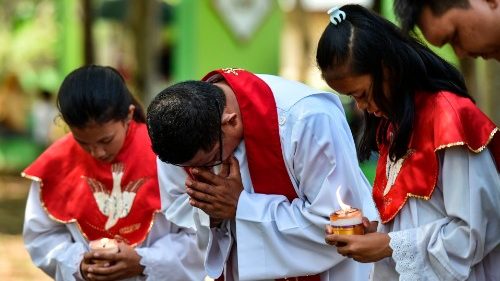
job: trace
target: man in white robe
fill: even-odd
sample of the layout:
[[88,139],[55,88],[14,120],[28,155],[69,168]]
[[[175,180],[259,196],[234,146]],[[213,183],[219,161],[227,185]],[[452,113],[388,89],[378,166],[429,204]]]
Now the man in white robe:
[[[270,280],[291,277],[295,280],[367,280],[373,264],[362,264],[338,255],[324,243],[324,229],[331,212],[341,209],[335,195],[338,188],[342,186],[342,199],[345,203],[361,209],[370,221],[379,220],[370,194],[370,186],[358,165],[354,143],[340,101],[336,95],[315,90],[299,83],[268,75],[255,75],[239,69],[222,69],[208,74],[204,80],[209,82],[189,81],[167,88],[154,99],[148,109],[148,127],[154,150],[159,155],[158,166],[159,181],[165,202],[167,219],[181,226],[197,229],[200,245],[209,247],[204,267],[211,278],[216,278],[224,274],[226,280]],[[261,155],[248,155],[249,144],[260,132],[250,132],[245,124],[241,94],[258,95],[261,89],[253,87],[257,83],[262,83],[270,88],[276,104],[271,111],[277,114],[277,135],[287,176],[293,186],[293,197],[255,192],[255,176],[249,167],[253,161],[267,157],[267,149],[274,135],[268,135],[269,141],[258,141],[253,148],[261,149]],[[207,121],[201,131],[215,123],[221,126],[219,138],[196,131],[192,128],[192,122],[177,118],[177,109],[200,111],[191,116],[193,122],[205,122],[204,110],[216,115],[211,122]],[[182,150],[194,142],[197,134],[202,138],[213,139],[208,147],[199,146],[184,155]],[[222,89],[221,94],[209,95],[192,87]],[[222,171],[218,174],[207,168],[222,163]],[[205,105],[196,104],[189,99],[193,97],[202,99]],[[278,183],[270,179],[269,188]],[[247,122],[257,116],[247,115]],[[255,104],[254,96],[247,101]],[[184,129],[188,138],[182,139]],[[222,107],[216,110],[213,105]]]

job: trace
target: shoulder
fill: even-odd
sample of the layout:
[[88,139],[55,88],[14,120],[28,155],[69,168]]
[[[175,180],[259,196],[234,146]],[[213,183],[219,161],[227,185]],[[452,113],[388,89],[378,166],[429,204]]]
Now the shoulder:
[[67,134],[61,138],[56,141],[51,145],[34,161],[22,172],[28,175],[32,174],[36,175],[37,173],[39,174],[47,168],[45,167],[51,167],[56,166],[61,168],[65,168],[69,169],[70,165],[61,164],[64,163],[76,162],[79,160],[77,156],[80,148],[76,142],[71,134]]
[[453,144],[466,144],[472,150],[476,150],[488,144],[491,139],[491,133],[497,130],[496,126],[474,103],[471,99],[459,96],[449,92],[440,92],[433,94],[418,94],[416,98],[417,120],[417,126],[421,128],[428,127],[427,132],[427,136],[433,136],[435,149],[447,147]]
[[278,108],[283,110],[287,110],[293,107],[308,106],[313,106],[319,110],[323,110],[324,106],[327,108],[332,105],[341,105],[340,101],[337,95],[327,91],[316,89],[300,82],[286,79],[278,76],[263,74],[258,74],[257,76],[266,83],[272,92]]
[[476,116],[487,119],[486,115],[476,106],[472,100],[466,97],[459,96],[450,92],[443,92],[431,93],[418,93],[415,98],[416,111],[419,119],[424,119],[430,121],[434,124],[446,123],[449,125],[454,125],[459,126],[462,124],[472,121],[467,119]]
[[459,96],[450,92],[439,92],[436,96],[436,101],[439,106],[444,108],[448,107],[456,113],[460,115],[465,113],[468,111],[476,112],[480,112],[480,110],[474,103],[470,98]]
[[68,157],[73,152],[77,149],[80,149],[78,144],[73,137],[72,133],[68,133],[56,141],[52,144],[41,154],[39,158],[51,158]]
[[135,135],[142,139],[146,139],[146,140],[150,141],[150,140],[146,124],[144,123],[137,123],[136,121],[135,125],[136,127],[135,131]]
[[309,138],[320,139],[326,142],[333,141],[343,135],[352,140],[352,135],[341,103],[336,95],[329,93],[319,93],[302,98],[287,110],[278,110],[278,119],[280,127],[290,132],[291,138],[296,137],[299,142]]
[[418,93],[416,96],[416,105],[418,111],[427,111],[428,114],[433,114],[434,116],[445,115],[452,115],[459,116],[467,113],[468,112],[481,112],[479,108],[476,106],[472,100],[466,97],[459,96],[450,92],[442,91],[435,93]]
[[339,98],[335,94],[331,93],[317,93],[302,98],[292,105],[287,111],[288,115],[293,116],[299,119],[314,119],[318,118],[337,119],[345,119],[345,114],[343,106]]

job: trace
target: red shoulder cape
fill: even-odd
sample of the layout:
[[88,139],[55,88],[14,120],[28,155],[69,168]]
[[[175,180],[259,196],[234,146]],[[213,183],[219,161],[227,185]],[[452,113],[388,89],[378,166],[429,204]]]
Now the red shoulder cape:
[[498,169],[500,164],[500,138],[497,126],[468,99],[448,92],[442,92],[435,94],[420,93],[415,96],[416,118],[407,156],[395,163],[388,161],[388,147],[384,144],[379,145],[380,156],[377,167],[373,190],[373,197],[383,223],[387,223],[393,219],[404,205],[409,197],[414,197],[426,200],[430,199],[437,182],[439,170],[437,151],[453,146],[465,146],[471,151],[477,153],[488,147],[494,158]]
[[[52,145],[22,173],[23,176],[40,182],[40,197],[44,208],[50,217],[56,221],[63,223],[76,222],[86,239],[93,240],[104,237],[113,238],[118,235],[128,243],[134,245],[144,240],[152,226],[154,214],[160,210],[160,197],[156,166],[156,157],[151,148],[151,144],[145,125],[131,121],[123,147],[112,164],[100,162],[92,157],[80,147],[70,133]],[[122,211],[116,216],[117,220],[110,219],[111,215],[110,206],[105,203],[109,198],[114,184],[119,186],[116,190],[121,192],[121,203],[127,202],[132,205],[119,204]],[[112,169],[123,171],[121,181],[113,179]]]

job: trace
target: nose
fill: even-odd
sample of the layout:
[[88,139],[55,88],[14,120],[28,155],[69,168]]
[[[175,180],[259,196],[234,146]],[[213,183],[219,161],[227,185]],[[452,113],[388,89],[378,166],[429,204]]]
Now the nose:
[[101,146],[95,145],[97,146],[91,146],[89,151],[92,157],[97,159],[101,159],[101,158],[105,157],[106,153],[106,152],[102,146]]
[[362,111],[366,110],[368,106],[368,104],[366,102],[362,101],[358,101],[356,100],[355,102],[358,109]]

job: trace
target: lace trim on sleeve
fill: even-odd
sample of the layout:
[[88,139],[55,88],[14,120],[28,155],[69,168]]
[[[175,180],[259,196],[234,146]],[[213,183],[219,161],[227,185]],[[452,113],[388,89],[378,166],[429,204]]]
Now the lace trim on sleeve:
[[392,257],[396,264],[396,270],[400,275],[400,281],[409,280],[413,281],[418,280],[423,280],[419,269],[423,268],[419,264],[421,259],[417,250],[415,247],[416,243],[416,231],[409,230],[407,231],[403,231],[393,232],[389,233],[390,239],[390,246],[393,251]]

